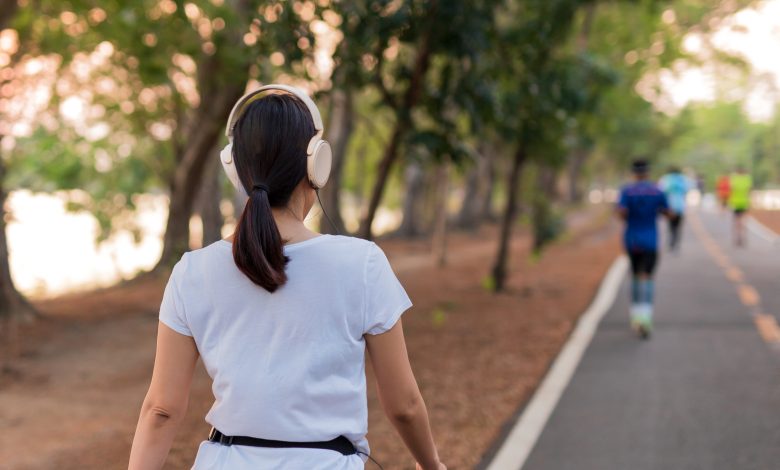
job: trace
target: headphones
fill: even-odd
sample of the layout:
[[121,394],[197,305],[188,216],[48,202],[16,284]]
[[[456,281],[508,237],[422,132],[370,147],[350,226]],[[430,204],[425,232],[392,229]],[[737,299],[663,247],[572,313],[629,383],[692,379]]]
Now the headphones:
[[312,118],[316,132],[309,142],[307,148],[307,174],[310,184],[316,189],[322,188],[327,182],[330,174],[332,159],[332,151],[329,143],[322,139],[324,128],[319,110],[311,98],[301,89],[290,86],[278,84],[271,84],[259,88],[246,94],[236,102],[229,116],[226,131],[229,143],[220,151],[220,158],[223,168],[234,187],[246,195],[245,190],[240,182],[233,157],[233,128],[247,106],[258,98],[259,94],[268,91],[276,90],[289,93],[301,100],[307,107]]

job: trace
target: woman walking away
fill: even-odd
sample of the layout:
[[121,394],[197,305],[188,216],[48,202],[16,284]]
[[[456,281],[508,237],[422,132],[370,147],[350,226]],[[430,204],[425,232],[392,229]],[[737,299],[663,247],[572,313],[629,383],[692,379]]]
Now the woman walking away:
[[231,182],[249,197],[233,236],[184,255],[173,270],[162,301],[155,363],[150,388],[143,403],[130,456],[129,470],[161,469],[186,409],[194,367],[199,355],[213,381],[214,404],[204,419],[212,426],[195,457],[194,469],[363,469],[368,456],[365,349],[375,370],[381,405],[417,462],[417,469],[445,470],[434,443],[425,406],[409,364],[400,316],[412,305],[381,249],[371,242],[350,237],[322,235],[309,231],[303,223],[330,171],[330,146],[322,140],[323,124],[316,106],[302,90],[281,85],[268,85],[246,95],[236,103],[228,121],[227,134],[230,142],[219,157]]

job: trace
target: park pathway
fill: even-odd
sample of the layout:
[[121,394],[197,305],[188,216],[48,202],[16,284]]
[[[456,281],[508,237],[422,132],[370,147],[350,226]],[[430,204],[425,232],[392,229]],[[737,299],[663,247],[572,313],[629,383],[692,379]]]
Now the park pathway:
[[776,327],[780,310],[780,245],[751,232],[747,248],[737,249],[730,245],[730,216],[712,208],[698,210],[686,219],[680,255],[663,253],[657,276],[655,333],[650,341],[639,341],[628,330],[628,288],[626,278],[615,302],[602,321],[570,383],[546,425],[522,470],[694,470],[768,470],[780,468],[780,328]]

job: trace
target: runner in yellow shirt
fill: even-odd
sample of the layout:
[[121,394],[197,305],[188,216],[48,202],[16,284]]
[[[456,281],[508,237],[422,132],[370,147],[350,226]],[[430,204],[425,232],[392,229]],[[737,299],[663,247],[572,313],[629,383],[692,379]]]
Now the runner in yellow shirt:
[[746,242],[744,216],[749,208],[750,202],[750,194],[752,187],[752,179],[751,175],[747,173],[744,167],[738,166],[736,172],[731,175],[729,181],[730,185],[729,206],[733,212],[734,216],[734,234],[733,238],[736,246],[744,246]]

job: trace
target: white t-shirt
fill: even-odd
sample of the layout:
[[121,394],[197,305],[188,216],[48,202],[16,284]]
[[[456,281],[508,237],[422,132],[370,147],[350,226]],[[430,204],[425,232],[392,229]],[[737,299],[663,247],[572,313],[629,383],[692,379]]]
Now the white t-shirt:
[[[305,241],[285,246],[284,251],[290,259],[287,268],[288,282],[272,294],[254,284],[234,264],[231,243],[223,240],[184,255],[174,268],[165,291],[160,311],[160,321],[179,333],[193,337],[208,373],[213,380],[212,389],[215,401],[205,420],[225,434],[288,441],[327,441],[342,435],[350,439],[360,452],[368,453],[364,334],[381,334],[393,327],[402,313],[412,305],[408,296],[394,274],[383,251],[372,242],[344,236],[321,235]],[[331,450],[289,448],[279,449],[221,445],[205,441],[201,444],[193,469],[344,469],[363,468],[364,456],[346,456]]]

